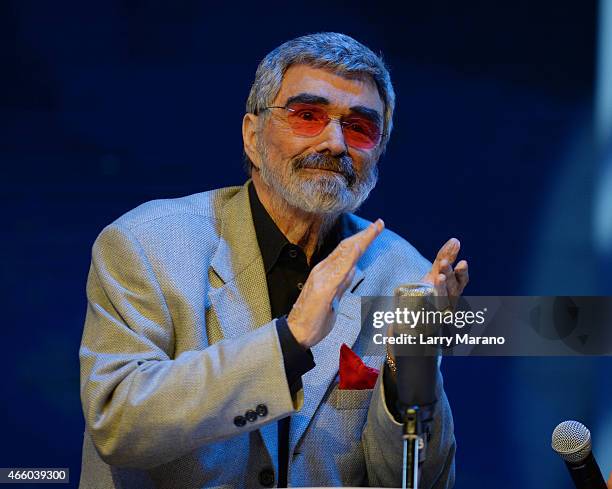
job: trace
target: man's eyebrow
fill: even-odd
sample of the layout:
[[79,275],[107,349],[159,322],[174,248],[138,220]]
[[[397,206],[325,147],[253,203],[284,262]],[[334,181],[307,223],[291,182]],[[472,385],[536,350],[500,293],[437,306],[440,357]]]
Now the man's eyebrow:
[[350,107],[350,111],[354,113],[362,115],[372,120],[377,124],[381,125],[381,116],[378,111],[364,106],[354,106]]
[[329,105],[330,101],[327,98],[320,96],[308,93],[301,93],[291,97],[286,101],[285,106],[287,106],[293,103],[306,103],[322,105]]

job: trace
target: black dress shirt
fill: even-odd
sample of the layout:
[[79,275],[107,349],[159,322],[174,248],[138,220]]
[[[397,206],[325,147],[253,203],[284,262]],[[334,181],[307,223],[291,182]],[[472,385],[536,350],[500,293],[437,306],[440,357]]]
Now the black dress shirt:
[[[339,227],[335,226],[329,233],[317,252],[313,256],[309,265],[306,255],[300,247],[289,242],[276,225],[260,201],[252,182],[249,185],[249,197],[254,226],[266,273],[267,285],[272,317],[277,318],[276,323],[288,383],[292,396],[302,388],[301,377],[315,366],[313,355],[309,349],[304,349],[297,341],[289,329],[287,322],[287,316],[298,297],[313,267],[333,250],[340,241]],[[278,426],[278,460],[279,466],[278,487],[286,487],[287,483],[288,451],[290,416],[280,420]]]

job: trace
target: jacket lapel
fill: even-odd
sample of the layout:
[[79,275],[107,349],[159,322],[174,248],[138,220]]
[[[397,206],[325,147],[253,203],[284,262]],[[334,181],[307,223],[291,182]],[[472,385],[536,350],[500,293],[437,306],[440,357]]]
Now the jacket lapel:
[[223,285],[210,291],[209,297],[216,314],[224,338],[237,338],[272,320],[266,282],[265,271],[254,228],[248,196],[248,181],[225,205],[221,211],[221,224],[219,245],[211,262],[211,267],[222,281]]

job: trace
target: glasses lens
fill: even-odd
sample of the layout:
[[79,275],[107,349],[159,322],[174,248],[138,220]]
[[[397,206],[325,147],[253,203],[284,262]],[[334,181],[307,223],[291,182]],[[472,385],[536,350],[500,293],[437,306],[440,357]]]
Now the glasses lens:
[[343,129],[346,141],[348,145],[361,149],[371,149],[377,145],[380,140],[381,134],[380,128],[378,126],[375,122],[365,117],[357,116],[351,116],[343,121]]
[[296,135],[305,136],[314,136],[319,134],[323,129],[329,120],[327,113],[324,109],[315,105],[305,104],[291,104],[288,108],[288,121],[292,129]]

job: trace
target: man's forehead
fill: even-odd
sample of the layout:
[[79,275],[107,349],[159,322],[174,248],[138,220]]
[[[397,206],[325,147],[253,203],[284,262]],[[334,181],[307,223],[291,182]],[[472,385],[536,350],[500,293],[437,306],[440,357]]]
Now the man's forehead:
[[330,104],[347,107],[358,106],[364,106],[376,110],[382,115],[384,110],[384,106],[375,83],[371,77],[347,78],[327,70],[300,64],[290,66],[285,73],[279,92],[274,103],[283,105],[290,97],[300,94],[306,93],[323,97],[329,100]]

